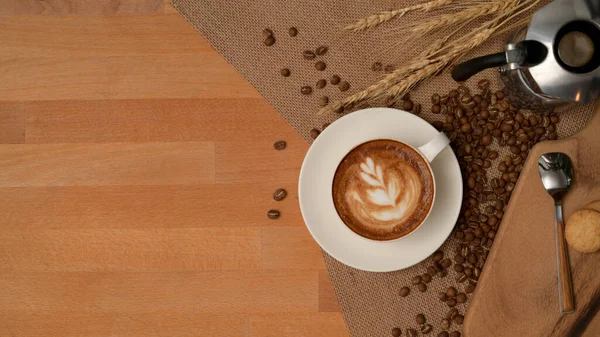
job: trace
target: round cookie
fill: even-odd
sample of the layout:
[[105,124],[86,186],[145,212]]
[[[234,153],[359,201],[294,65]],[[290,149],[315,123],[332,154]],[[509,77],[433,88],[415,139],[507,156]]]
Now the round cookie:
[[600,213],[593,210],[585,209],[577,211],[570,216],[566,223],[565,234],[568,244],[575,250],[582,253],[592,253],[600,249]]

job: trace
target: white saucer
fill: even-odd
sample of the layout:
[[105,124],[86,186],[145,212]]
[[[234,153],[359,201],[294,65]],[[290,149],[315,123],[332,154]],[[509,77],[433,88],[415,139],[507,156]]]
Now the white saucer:
[[436,194],[432,210],[428,218],[417,230],[406,237],[393,241],[378,242],[362,238],[347,228],[338,215],[333,204],[331,184],[338,165],[345,155],[354,147],[369,140],[384,138],[398,140],[409,144],[416,148],[426,143],[439,132],[426,121],[408,112],[387,108],[372,108],[354,112],[337,120],[324,130],[311,146],[303,162],[299,182],[299,201],[303,217],[310,232],[319,245],[329,254],[346,265],[363,270],[377,272],[393,271],[409,267],[423,260],[440,247],[450,234],[458,218],[462,200],[463,184],[459,166],[455,154],[448,145],[431,163],[436,183]]

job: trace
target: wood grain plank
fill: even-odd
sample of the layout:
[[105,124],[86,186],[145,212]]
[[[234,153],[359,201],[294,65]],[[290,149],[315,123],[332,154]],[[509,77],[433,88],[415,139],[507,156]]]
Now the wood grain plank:
[[241,314],[207,314],[197,313],[192,310],[185,312],[177,311],[151,310],[141,313],[120,313],[84,312],[74,309],[62,308],[56,311],[40,313],[28,311],[5,310],[0,317],[0,324],[5,335],[16,337],[45,337],[50,336],[73,337],[140,336],[201,337],[247,337],[249,332],[249,319],[247,315]]
[[341,312],[340,306],[335,294],[333,286],[329,275],[326,270],[320,270],[319,273],[319,312]]
[[59,144],[37,145],[0,145],[0,187],[37,186],[111,185],[170,185],[207,183],[214,181],[214,144],[210,142],[178,142],[176,143],[149,143],[137,144],[121,143],[99,144]]
[[25,115],[23,111],[23,104],[19,102],[0,102],[0,144],[16,144],[25,142]]
[[62,310],[77,310],[90,313],[117,313],[140,314],[146,312],[171,312],[220,313],[303,313],[316,312],[318,308],[318,271],[264,271],[155,272],[125,273],[88,272],[46,273],[9,273],[5,272],[0,274],[0,302],[4,311],[28,311],[38,313],[60,312]]
[[0,15],[40,14],[45,15],[80,14],[114,14],[112,13],[126,14],[159,13],[163,11],[163,0],[46,0],[42,1],[36,0],[0,0]]
[[0,100],[11,101],[52,100],[86,99],[90,100],[99,99],[184,98],[256,98],[260,95],[231,67],[225,65],[225,61],[216,54],[210,53],[205,57],[185,55],[104,57],[58,58],[17,58],[0,60],[0,74],[4,79],[0,84]]
[[323,313],[319,314],[287,315],[252,315],[250,319],[250,336],[255,337],[279,337],[283,336],[288,337],[347,337],[349,334],[344,322],[343,317],[341,313]]
[[297,180],[304,155],[308,148],[308,144],[300,140],[299,135],[290,135],[293,146],[289,146],[283,151],[273,151],[273,143],[270,141],[258,141],[250,143],[242,140],[237,141],[219,142],[216,143],[216,180],[220,183],[257,183],[275,179],[284,181]]
[[0,19],[0,59],[7,60],[17,58],[48,57],[64,58],[126,56],[170,55],[174,54],[203,59],[216,57],[216,53],[204,38],[193,29],[181,15],[85,15],[55,16],[23,15],[21,16],[8,16]]
[[261,268],[266,269],[292,269],[296,270],[311,269],[325,269],[322,253],[318,245],[305,227],[272,227],[262,229],[262,251]]
[[268,140],[273,143],[280,139],[287,139],[291,148],[304,143],[268,103],[261,98],[205,99],[125,100],[69,101],[46,101],[24,102],[23,107],[27,132],[26,139],[27,143],[116,142],[179,141],[223,141],[238,139],[248,142],[255,140]]
[[[215,185],[211,184],[193,185],[137,186],[69,186],[10,188],[0,188],[0,227],[5,230],[28,229],[133,229],[156,228],[193,228],[216,227],[224,228],[241,227],[289,226],[304,226],[297,202],[297,195],[295,191],[296,182],[291,180],[281,185],[281,181],[256,184],[235,184]],[[273,190],[282,186],[288,188],[288,196],[283,202],[277,202],[272,199]],[[265,212],[273,207],[281,211],[282,217],[275,221],[268,219]]]
[[0,271],[44,271],[48,272],[63,271],[176,271],[201,270],[239,270],[258,269],[261,264],[261,232],[259,228],[252,229],[244,228],[231,229],[219,228],[187,229],[178,228],[176,229],[148,229],[44,230],[1,230],[0,235]]

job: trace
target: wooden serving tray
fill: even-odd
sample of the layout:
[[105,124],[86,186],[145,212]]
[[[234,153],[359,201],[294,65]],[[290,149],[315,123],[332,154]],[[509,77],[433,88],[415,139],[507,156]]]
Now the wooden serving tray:
[[569,248],[569,253],[576,308],[575,314],[560,315],[558,294],[553,201],[542,186],[536,164],[540,155],[547,152],[563,152],[569,155],[573,162],[574,172],[574,183],[564,202],[565,220],[575,211],[596,200],[600,200],[600,105],[598,105],[590,122],[580,133],[568,138],[540,143],[532,149],[512,196],[493,246],[484,268],[466,316],[463,331],[465,337],[486,337],[499,336],[522,337],[572,337],[577,336],[600,337],[600,251],[592,254],[580,254]]

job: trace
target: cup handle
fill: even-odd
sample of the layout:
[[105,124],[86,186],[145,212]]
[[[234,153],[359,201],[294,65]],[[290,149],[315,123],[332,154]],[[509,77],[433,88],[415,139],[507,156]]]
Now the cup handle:
[[449,139],[443,132],[439,132],[433,139],[427,143],[418,148],[418,149],[423,155],[427,160],[428,162],[432,162],[435,157],[450,143]]

